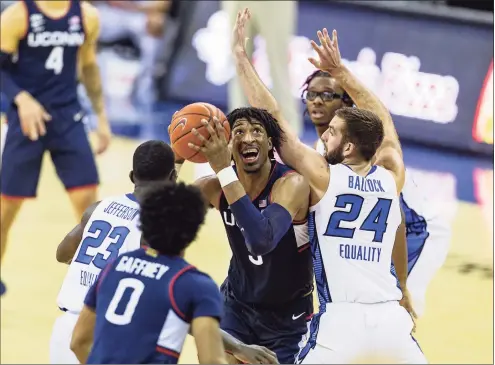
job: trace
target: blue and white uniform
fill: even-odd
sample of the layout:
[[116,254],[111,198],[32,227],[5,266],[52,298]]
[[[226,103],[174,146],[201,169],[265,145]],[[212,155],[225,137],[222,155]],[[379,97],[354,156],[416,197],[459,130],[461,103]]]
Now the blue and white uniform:
[[310,208],[310,214],[308,222],[320,310],[312,319],[307,342],[300,352],[298,358],[299,363],[328,364],[359,363],[373,357],[396,363],[427,363],[424,355],[411,334],[413,322],[408,312],[399,304],[402,294],[390,269],[397,228],[401,224],[400,199],[393,176],[388,170],[374,165],[366,176],[357,175],[351,168],[343,164],[330,165],[330,182],[326,192],[318,203]]
[[95,209],[84,229],[83,237],[70,265],[57,298],[57,305],[64,313],[55,322],[50,342],[50,363],[68,364],[78,364],[79,362],[70,348],[70,343],[73,330],[79,314],[83,307],[87,292],[97,279],[101,271],[107,263],[115,259],[121,254],[139,248],[141,239],[141,232],[138,226],[139,222],[139,205],[133,193],[118,196],[110,197],[101,201]]
[[[417,184],[417,179],[411,170],[406,170],[405,184],[400,195],[400,205],[405,214],[406,232],[408,251],[408,289],[412,296],[414,309],[419,317],[424,313],[427,287],[446,259],[450,245],[450,221],[434,201],[426,197],[421,186]],[[325,150],[323,142],[319,139],[315,149],[324,156]],[[395,276],[395,270],[392,266],[392,271]]]

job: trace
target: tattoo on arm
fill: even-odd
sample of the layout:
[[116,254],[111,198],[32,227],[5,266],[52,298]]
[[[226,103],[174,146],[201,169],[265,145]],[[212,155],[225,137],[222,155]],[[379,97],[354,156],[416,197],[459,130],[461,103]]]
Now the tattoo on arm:
[[103,91],[102,84],[100,74],[99,67],[97,63],[89,63],[91,64],[84,65],[82,71],[82,81],[86,89],[87,94],[90,100],[95,113],[98,114],[104,111],[104,106]]

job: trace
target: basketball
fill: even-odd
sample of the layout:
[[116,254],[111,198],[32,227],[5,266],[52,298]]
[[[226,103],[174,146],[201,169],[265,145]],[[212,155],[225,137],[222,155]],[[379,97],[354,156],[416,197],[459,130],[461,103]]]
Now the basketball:
[[211,137],[206,127],[202,124],[201,120],[205,119],[214,127],[213,117],[217,117],[224,127],[227,140],[230,140],[230,128],[228,124],[224,126],[223,122],[227,119],[222,111],[212,104],[198,102],[186,106],[174,114],[172,121],[169,127],[169,133],[173,150],[178,155],[188,161],[196,163],[202,163],[207,162],[206,157],[199,151],[195,151],[188,146],[188,143],[193,143],[197,145],[201,145],[201,141],[190,131],[194,128],[202,135],[206,138]]

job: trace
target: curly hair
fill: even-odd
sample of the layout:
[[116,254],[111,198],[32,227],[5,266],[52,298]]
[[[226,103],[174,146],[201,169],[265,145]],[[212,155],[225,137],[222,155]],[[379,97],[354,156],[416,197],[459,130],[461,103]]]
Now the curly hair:
[[199,189],[191,185],[186,185],[182,183],[177,184],[169,182],[156,186],[150,187],[145,193],[141,203],[140,220],[140,228],[142,232],[143,239],[145,243],[162,254],[175,256],[180,254],[195,238],[200,227],[204,222],[206,211],[206,207],[201,193]]
[[[267,136],[271,138],[272,144],[274,149],[279,150],[282,142],[285,142],[285,135],[280,127],[278,122],[271,113],[264,109],[252,107],[243,107],[235,109],[228,114],[227,118],[232,131],[232,129],[236,121],[240,119],[244,119],[251,123],[255,120],[261,123],[266,131]],[[273,158],[273,149],[270,153],[270,158]]]
[[347,141],[354,143],[362,156],[366,161],[370,161],[373,157],[384,139],[384,133],[383,124],[380,118],[372,112],[367,110],[356,108],[344,107],[336,110],[336,115],[345,121],[345,131],[344,135]]
[[133,155],[133,173],[135,178],[141,181],[155,181],[167,178],[175,167],[174,164],[174,154],[172,148],[165,142],[158,140],[150,140],[138,146]]

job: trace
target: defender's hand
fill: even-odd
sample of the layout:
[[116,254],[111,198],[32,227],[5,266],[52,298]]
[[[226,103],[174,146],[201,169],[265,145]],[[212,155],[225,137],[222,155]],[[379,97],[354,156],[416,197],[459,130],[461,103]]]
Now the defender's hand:
[[279,364],[276,354],[268,349],[264,347],[255,345],[242,345],[232,354],[235,358],[246,364]]
[[[231,165],[231,154],[225,134],[225,129],[217,118],[213,117],[215,128],[213,128],[207,120],[203,119],[202,122],[211,136],[207,139],[194,128],[190,131],[201,141],[201,145],[199,146],[192,143],[188,143],[189,147],[196,151],[201,151],[208,160],[212,169],[217,173],[223,169]],[[224,123],[228,123],[228,121],[224,121]]]
[[414,310],[413,308],[411,296],[407,288],[406,288],[402,290],[402,292],[403,296],[399,303],[402,306],[406,309],[411,316],[412,319],[414,324],[413,331],[414,333],[416,329],[416,323],[417,315]]
[[342,63],[339,49],[338,44],[337,31],[333,29],[332,38],[331,40],[328,31],[324,27],[323,32],[318,30],[317,34],[321,45],[317,45],[316,42],[312,41],[311,42],[312,47],[317,53],[319,57],[319,61],[311,57],[307,59],[317,68],[321,70],[329,72],[331,74],[339,70],[343,67]]
[[235,25],[233,30],[232,41],[232,51],[245,51],[245,46],[249,38],[245,37],[245,26],[249,20],[251,16],[251,14],[248,8],[246,8],[243,10],[238,12]]
[[46,122],[51,120],[51,116],[39,102],[28,93],[23,91],[18,95],[16,96],[15,101],[18,108],[18,113],[23,134],[33,141],[37,141],[40,136],[44,136],[46,133],[45,121]]

